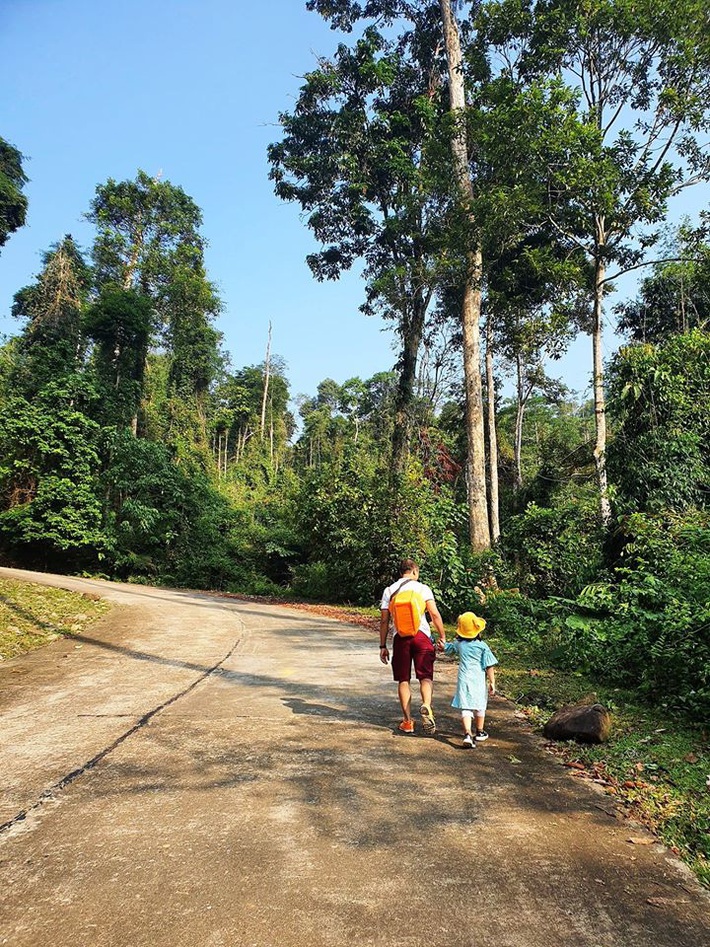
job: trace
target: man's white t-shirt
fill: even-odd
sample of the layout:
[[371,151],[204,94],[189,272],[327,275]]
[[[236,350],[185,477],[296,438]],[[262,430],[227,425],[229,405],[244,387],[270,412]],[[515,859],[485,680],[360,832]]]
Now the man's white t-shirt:
[[[382,598],[380,606],[381,610],[388,610],[391,598],[399,589],[416,591],[422,596],[425,602],[433,601],[435,597],[430,587],[416,580],[401,578],[385,589]],[[418,630],[424,633],[433,640],[432,634],[426,618],[426,614],[423,614]],[[397,633],[395,628],[394,634]]]

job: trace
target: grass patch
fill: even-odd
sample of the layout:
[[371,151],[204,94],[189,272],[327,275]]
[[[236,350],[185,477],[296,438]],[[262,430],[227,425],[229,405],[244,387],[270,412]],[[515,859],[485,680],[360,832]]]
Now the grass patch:
[[580,673],[552,669],[541,650],[526,643],[491,639],[490,644],[501,664],[497,678],[501,692],[524,708],[535,727],[540,729],[556,709],[566,703],[594,698],[612,712],[613,725],[610,741],[599,746],[585,746],[570,742],[551,744],[550,749],[565,761],[580,764],[585,769],[576,770],[582,778],[593,779],[620,801],[629,816],[645,824],[690,866],[703,884],[710,887],[710,737],[706,724],[697,725],[678,715],[670,715],[661,709],[640,705],[632,692],[610,688]]
[[0,660],[17,657],[59,638],[77,633],[106,613],[111,608],[108,603],[93,596],[26,582],[1,579],[0,584]]

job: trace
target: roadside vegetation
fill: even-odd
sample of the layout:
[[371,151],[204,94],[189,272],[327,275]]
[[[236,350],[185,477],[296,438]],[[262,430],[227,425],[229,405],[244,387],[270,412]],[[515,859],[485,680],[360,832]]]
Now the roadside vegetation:
[[517,703],[539,733],[555,710],[566,703],[599,701],[612,713],[612,733],[608,742],[601,745],[583,745],[572,742],[548,743],[546,747],[568,765],[572,774],[578,778],[592,780],[611,796],[629,818],[644,824],[689,865],[704,885],[710,888],[710,728],[707,721],[693,723],[686,715],[670,711],[659,701],[656,705],[640,704],[636,692],[609,686],[580,672],[549,668],[549,654],[536,648],[516,646],[503,639],[489,639],[501,663],[498,677],[502,694]]
[[14,580],[0,579],[0,661],[15,657],[43,646],[54,640],[80,633],[89,625],[105,614],[111,608],[105,601],[82,594]]

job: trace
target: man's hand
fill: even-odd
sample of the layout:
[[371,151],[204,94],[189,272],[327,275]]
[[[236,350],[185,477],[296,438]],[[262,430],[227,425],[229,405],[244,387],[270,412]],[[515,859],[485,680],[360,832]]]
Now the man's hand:
[[388,647],[384,646],[380,648],[380,659],[382,663],[386,665],[389,661],[389,652]]

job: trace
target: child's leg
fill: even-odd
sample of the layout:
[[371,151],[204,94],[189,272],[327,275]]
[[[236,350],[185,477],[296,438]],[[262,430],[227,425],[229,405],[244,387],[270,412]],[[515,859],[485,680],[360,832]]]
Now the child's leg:
[[473,712],[470,710],[462,710],[461,715],[463,728],[466,735],[472,735],[472,728]]
[[485,712],[475,711],[475,725],[477,731],[484,731]]

